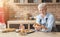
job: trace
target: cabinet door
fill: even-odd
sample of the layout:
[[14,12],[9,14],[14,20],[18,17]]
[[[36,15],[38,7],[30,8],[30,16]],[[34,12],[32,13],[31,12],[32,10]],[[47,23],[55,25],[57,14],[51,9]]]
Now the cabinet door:
[[56,2],[60,2],[60,0],[56,0]]

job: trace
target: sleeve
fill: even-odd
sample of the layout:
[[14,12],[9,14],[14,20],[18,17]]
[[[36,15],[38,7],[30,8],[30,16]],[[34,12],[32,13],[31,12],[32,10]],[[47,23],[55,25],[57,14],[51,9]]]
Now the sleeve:
[[53,26],[55,21],[54,16],[50,16],[48,19],[47,26],[46,25],[47,29],[45,32],[51,32]]
[[37,15],[36,19],[36,23],[39,24],[40,24],[40,19]]

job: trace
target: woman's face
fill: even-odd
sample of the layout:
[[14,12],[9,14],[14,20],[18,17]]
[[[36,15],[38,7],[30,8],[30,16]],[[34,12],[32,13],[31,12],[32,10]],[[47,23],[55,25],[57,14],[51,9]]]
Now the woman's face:
[[47,8],[42,8],[40,9],[39,10],[40,14],[46,14]]

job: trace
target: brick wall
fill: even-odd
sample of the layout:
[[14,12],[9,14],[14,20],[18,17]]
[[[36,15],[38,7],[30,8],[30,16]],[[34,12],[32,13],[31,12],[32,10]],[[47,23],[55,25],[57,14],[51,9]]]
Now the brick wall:
[[[9,19],[16,19],[14,16],[18,16],[22,18],[23,18],[25,13],[28,13],[32,15],[33,16],[35,16],[39,14],[37,7],[37,4],[29,4],[31,5],[25,4],[27,5],[16,5],[21,9],[17,12],[14,12],[12,8],[12,11],[10,8],[9,11]],[[55,17],[57,21],[58,20],[60,19],[60,4],[48,4],[47,9],[48,7],[47,12],[51,12]],[[6,15],[7,15],[7,14],[6,13]],[[11,16],[12,16],[12,17],[11,18]],[[13,18],[13,17],[14,17],[15,18]],[[20,19],[20,18],[19,17],[19,19]]]
[[47,5],[49,6],[47,11],[53,12],[51,13],[54,14],[54,15],[56,19],[56,20],[60,20],[60,4],[51,4]]

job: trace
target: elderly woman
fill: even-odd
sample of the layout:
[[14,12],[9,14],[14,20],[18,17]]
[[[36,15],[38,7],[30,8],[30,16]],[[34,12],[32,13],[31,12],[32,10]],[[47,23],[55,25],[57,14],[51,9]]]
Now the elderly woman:
[[51,32],[52,28],[52,27],[56,26],[54,24],[55,20],[53,15],[52,14],[47,12],[47,4],[46,3],[42,3],[38,5],[38,9],[40,14],[36,16],[36,24],[32,26],[36,29],[34,30],[38,31],[49,32]]

